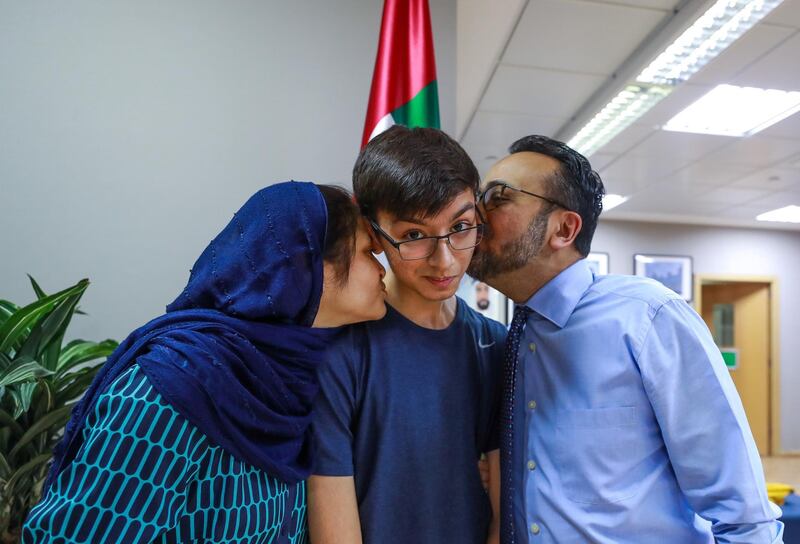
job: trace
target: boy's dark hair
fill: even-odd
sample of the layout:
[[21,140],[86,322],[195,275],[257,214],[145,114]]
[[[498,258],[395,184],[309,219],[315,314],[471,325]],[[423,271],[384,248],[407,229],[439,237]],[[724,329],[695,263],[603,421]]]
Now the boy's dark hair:
[[327,220],[325,240],[325,247],[323,251],[323,260],[333,265],[336,276],[335,280],[340,286],[348,281],[350,267],[354,255],[358,225],[360,220],[360,213],[349,191],[339,186],[317,184],[318,188],[324,198],[327,210]]
[[521,138],[508,147],[511,154],[522,152],[534,152],[549,156],[559,161],[561,167],[551,178],[550,197],[562,203],[569,209],[579,214],[582,219],[582,228],[575,240],[574,246],[583,257],[589,254],[592,240],[602,208],[602,200],[605,193],[605,189],[599,174],[592,169],[588,160],[582,155],[562,142],[540,135],[532,135]]
[[353,186],[356,199],[364,215],[373,219],[381,210],[402,218],[420,218],[429,217],[441,211],[458,195],[468,188],[477,195],[479,189],[480,179],[477,169],[467,154],[458,143],[441,130],[430,128],[409,128],[399,125],[395,125],[372,139],[360,153],[353,169]]

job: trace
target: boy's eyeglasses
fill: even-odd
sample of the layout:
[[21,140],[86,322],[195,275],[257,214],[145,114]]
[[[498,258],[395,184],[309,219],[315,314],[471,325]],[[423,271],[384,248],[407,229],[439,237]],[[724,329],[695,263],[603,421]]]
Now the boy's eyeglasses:
[[573,211],[566,206],[557,201],[541,195],[514,187],[504,182],[495,182],[487,187],[479,196],[479,200],[486,211],[490,211],[499,207],[508,201],[508,197],[505,195],[506,191],[513,191],[522,193],[531,196],[536,197],[540,199],[569,211]]
[[399,253],[402,260],[415,260],[427,258],[433,254],[436,250],[439,240],[446,239],[449,246],[454,250],[466,250],[476,247],[482,239],[484,225],[481,224],[441,236],[433,236],[398,242],[389,235],[374,221],[370,220],[371,225],[375,231],[388,241]]

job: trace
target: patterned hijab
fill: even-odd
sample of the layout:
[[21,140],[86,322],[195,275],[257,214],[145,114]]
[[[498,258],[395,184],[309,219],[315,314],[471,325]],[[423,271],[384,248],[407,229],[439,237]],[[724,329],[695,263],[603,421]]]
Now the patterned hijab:
[[56,449],[46,489],[77,454],[83,443],[83,428],[100,395],[131,365],[138,364],[160,395],[213,442],[241,460],[291,484],[309,477],[311,454],[307,431],[311,414],[311,402],[318,389],[316,370],[332,331],[311,328],[321,299],[327,210],[322,195],[313,183],[285,182],[262,189],[251,197],[203,252],[192,269],[187,287],[162,315],[133,332],[110,357],[73,411],[62,442]]

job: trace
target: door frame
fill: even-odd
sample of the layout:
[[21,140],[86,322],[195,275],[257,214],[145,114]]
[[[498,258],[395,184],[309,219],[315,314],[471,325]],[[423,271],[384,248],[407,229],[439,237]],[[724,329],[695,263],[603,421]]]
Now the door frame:
[[769,451],[767,455],[773,456],[797,453],[798,452],[784,452],[781,447],[780,388],[780,360],[779,337],[780,326],[779,319],[779,283],[777,277],[770,276],[723,274],[696,274],[694,280],[693,306],[698,313],[702,314],[702,287],[704,282],[753,283],[769,284],[770,322],[770,336],[769,389],[770,400],[769,405],[770,414],[769,421]]

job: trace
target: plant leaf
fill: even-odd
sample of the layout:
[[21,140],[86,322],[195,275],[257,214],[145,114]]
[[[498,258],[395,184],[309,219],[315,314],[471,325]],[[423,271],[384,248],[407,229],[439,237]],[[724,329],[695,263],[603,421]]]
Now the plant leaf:
[[108,339],[98,343],[85,341],[71,342],[63,351],[56,370],[56,380],[64,375],[66,371],[80,364],[101,358],[106,358],[117,348],[118,344],[116,341]]
[[11,430],[16,436],[21,436],[24,432],[22,428],[16,420],[16,418],[12,417],[9,413],[5,411],[0,409],[0,426],[5,427]]
[[34,421],[38,420],[53,409],[55,404],[55,395],[53,389],[53,385],[49,379],[41,379],[37,381],[38,386],[37,393],[35,397],[35,403],[32,403],[35,407],[32,413],[33,422]]
[[23,414],[29,411],[32,398],[34,392],[38,386],[38,382],[21,383],[18,389],[21,398]]
[[24,477],[38,468],[43,464],[48,462],[52,456],[52,452],[48,452],[40,454],[35,457],[18,468],[7,482],[5,488],[4,493],[6,493],[10,496],[14,494],[14,489],[19,481]]
[[53,371],[57,362],[57,354],[52,361],[53,367],[49,366],[42,356],[49,346],[57,340],[56,349],[60,352],[60,341],[63,337],[65,331],[69,324],[78,302],[83,294],[82,290],[58,302],[49,313],[41,318],[32,329],[27,339],[17,353],[17,356],[27,356],[42,361],[44,367]]
[[68,375],[69,378],[76,378],[56,392],[56,405],[60,405],[71,401],[81,395],[89,385],[94,378],[101,366],[85,368]]
[[56,304],[78,293],[83,293],[89,284],[88,279],[83,279],[74,286],[45,297],[18,310],[5,321],[0,327],[0,352],[5,352],[16,343],[25,332],[26,328],[32,326],[40,319],[54,308]]
[[2,452],[0,452],[0,479],[7,481],[11,474],[12,470]]
[[59,407],[31,425],[16,444],[10,451],[8,457],[13,459],[16,454],[31,441],[43,432],[54,431],[60,430],[61,428],[69,419],[72,408],[72,405]]
[[4,371],[6,369],[11,365],[12,361],[6,354],[2,353],[0,353],[0,371]]
[[5,300],[0,300],[0,324],[4,323],[14,312],[18,311],[19,307],[9,301]]
[[[31,405],[27,412],[29,414],[28,421],[37,421],[53,410],[55,403],[55,395],[53,390],[53,386],[50,379],[40,379],[37,383],[38,386],[35,393],[32,398]],[[43,451],[47,446],[47,441],[48,437],[42,433],[39,437],[34,447],[39,451]]]
[[20,395],[18,391],[12,388],[11,387],[8,391],[14,402],[14,407],[13,418],[16,419],[23,413],[22,406],[22,400]]
[[15,360],[10,367],[0,373],[0,386],[5,386],[21,382],[31,381],[41,377],[53,374],[53,372],[41,366],[38,362],[25,358],[19,360]]
[[33,289],[37,297],[37,299],[41,299],[47,296],[45,292],[41,288],[34,278],[29,274],[27,274],[30,281]]

